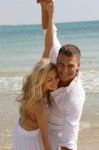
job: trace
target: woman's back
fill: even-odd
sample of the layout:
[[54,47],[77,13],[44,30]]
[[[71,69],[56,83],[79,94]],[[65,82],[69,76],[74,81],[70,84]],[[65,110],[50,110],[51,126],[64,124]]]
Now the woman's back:
[[47,105],[44,104],[43,100],[41,100],[38,102],[30,103],[29,105],[25,110],[24,116],[22,119],[22,115],[20,118],[19,121],[20,126],[24,129],[30,131],[31,131],[35,130],[39,128],[38,120],[37,120],[40,115],[42,112],[43,110],[43,114],[44,112],[46,116],[47,115],[48,109]]

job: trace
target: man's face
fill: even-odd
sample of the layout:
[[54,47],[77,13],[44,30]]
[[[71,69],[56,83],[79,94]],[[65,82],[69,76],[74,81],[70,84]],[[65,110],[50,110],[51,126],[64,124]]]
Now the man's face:
[[70,57],[63,55],[65,54],[60,53],[58,57],[57,64],[57,70],[60,77],[60,80],[66,82],[72,81],[75,77],[76,75],[78,70],[79,70],[80,65],[79,58],[78,60],[77,56],[70,56]]

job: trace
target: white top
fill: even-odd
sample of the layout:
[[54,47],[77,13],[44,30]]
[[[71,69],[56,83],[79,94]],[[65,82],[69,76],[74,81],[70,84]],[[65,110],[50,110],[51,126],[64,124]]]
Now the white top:
[[[83,105],[85,100],[85,93],[81,82],[80,79],[79,74],[70,84],[68,87],[62,87],[51,93],[52,105],[51,111],[48,119],[50,125],[51,123],[54,127],[55,125],[54,130],[58,130],[56,129],[62,128],[62,135],[60,139],[59,145],[65,147],[69,148],[73,150],[77,150],[77,138],[79,130],[79,123],[82,112]],[[59,43],[59,41],[58,44],[57,46],[57,42],[55,44],[55,41],[57,41],[58,41],[57,37],[55,33],[54,40],[54,45],[52,51],[53,57],[51,54],[51,60],[54,62],[56,62],[57,57],[60,46]],[[55,40],[55,37],[57,39]],[[54,48],[57,47],[56,49]]]

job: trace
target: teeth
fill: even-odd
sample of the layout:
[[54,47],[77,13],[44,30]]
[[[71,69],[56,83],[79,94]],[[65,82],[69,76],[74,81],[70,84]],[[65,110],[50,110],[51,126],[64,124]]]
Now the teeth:
[[63,76],[67,76],[67,74],[59,73]]
[[62,76],[66,76],[68,75],[62,74]]

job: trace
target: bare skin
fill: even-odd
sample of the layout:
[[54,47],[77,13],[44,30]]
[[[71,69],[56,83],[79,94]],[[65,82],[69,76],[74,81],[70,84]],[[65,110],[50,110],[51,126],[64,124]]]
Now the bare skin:
[[48,2],[49,2],[49,3],[53,1],[54,0],[37,0],[37,3],[40,3],[41,1]]
[[37,3],[42,3],[42,7],[41,11],[42,15],[42,27],[43,29],[47,29],[48,24],[48,20],[49,16],[47,10],[45,3],[51,3],[49,4],[53,5],[53,0],[37,0]]

